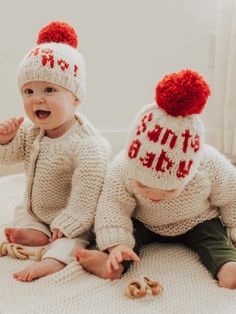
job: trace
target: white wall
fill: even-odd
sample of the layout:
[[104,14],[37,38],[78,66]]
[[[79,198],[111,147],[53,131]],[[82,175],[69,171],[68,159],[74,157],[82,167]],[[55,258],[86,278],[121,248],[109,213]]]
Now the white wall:
[[[97,1],[85,0],[45,0],[37,1],[29,0],[13,1],[0,1],[1,6],[0,17],[0,36],[1,40],[0,57],[0,93],[1,97],[0,114],[0,119],[22,114],[22,107],[15,83],[15,74],[18,64],[27,51],[34,46],[38,31],[47,23],[53,20],[60,20],[70,23],[77,29],[80,40],[79,48],[86,60],[87,72],[87,100],[79,109],[99,128],[104,131],[106,136],[112,141],[115,153],[123,144],[126,131],[136,112],[144,105],[153,101],[155,85],[162,76],[170,72],[188,68],[198,71],[211,83],[213,78],[213,68],[209,66],[209,32],[214,31],[216,22],[217,0],[101,0]],[[206,125],[211,118],[210,109],[205,109],[205,119]],[[208,107],[213,106],[209,100]]]

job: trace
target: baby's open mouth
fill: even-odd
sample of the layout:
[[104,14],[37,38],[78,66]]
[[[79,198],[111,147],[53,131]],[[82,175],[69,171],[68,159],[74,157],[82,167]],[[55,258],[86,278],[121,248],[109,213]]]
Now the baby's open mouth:
[[42,110],[36,110],[35,113],[38,118],[42,119],[47,118],[50,114],[51,112],[50,111]]

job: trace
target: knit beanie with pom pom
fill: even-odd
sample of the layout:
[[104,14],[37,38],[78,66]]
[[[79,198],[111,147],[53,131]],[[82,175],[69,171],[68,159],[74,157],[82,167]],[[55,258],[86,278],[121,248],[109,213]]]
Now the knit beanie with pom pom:
[[205,105],[210,92],[209,86],[199,74],[190,70],[184,70],[178,73],[173,73],[164,77],[157,85],[155,92],[155,97],[156,103],[147,106],[139,113],[132,126],[128,138],[128,144],[126,152],[128,169],[129,174],[134,180],[138,181],[147,186],[167,190],[171,190],[181,188],[189,182],[196,172],[203,155],[204,147],[204,137],[205,133],[203,124],[199,116]]
[[80,103],[83,102],[85,95],[85,65],[83,57],[77,49],[78,43],[78,39],[76,31],[71,26],[66,23],[54,21],[42,28],[38,35],[37,46],[30,50],[19,65],[17,76],[18,87],[21,91],[22,86],[27,83],[33,81],[44,81],[53,83],[61,86],[69,90],[78,98]]

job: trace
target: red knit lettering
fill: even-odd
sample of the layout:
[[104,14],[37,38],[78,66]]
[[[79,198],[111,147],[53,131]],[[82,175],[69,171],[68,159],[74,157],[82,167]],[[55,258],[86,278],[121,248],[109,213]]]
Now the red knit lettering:
[[65,60],[61,59],[57,61],[57,63],[64,72],[65,70],[65,69],[69,68],[69,65]]
[[194,150],[195,154],[200,148],[200,139],[199,135],[195,135],[194,140],[195,141],[191,141],[191,146]]
[[141,146],[141,142],[137,139],[136,140],[132,140],[134,141],[132,142],[129,148],[128,155],[129,158],[132,159],[136,158],[138,154],[139,150]]
[[191,166],[192,166],[193,162],[191,159],[188,163],[187,167],[186,165],[186,161],[180,161],[178,169],[176,174],[178,178],[183,178],[189,174]]
[[157,154],[151,153],[146,152],[146,154],[145,158],[140,157],[140,161],[142,162],[143,166],[148,167],[146,168],[151,168],[156,155]]
[[54,66],[54,63],[53,50],[49,49],[43,49],[42,52],[42,65],[45,66],[46,66],[49,61],[49,63],[51,68],[55,67]]
[[44,49],[42,49],[42,53],[45,54],[49,55],[53,55],[53,50],[48,48]]
[[182,133],[182,135],[184,138],[182,150],[185,154],[187,151],[189,139],[192,137],[190,133],[189,129],[186,129],[184,133]]
[[41,48],[37,47],[31,51],[28,56],[29,57],[32,55],[37,56],[39,53],[40,49]]
[[136,135],[140,135],[140,134],[145,132],[147,128],[147,122],[153,121],[152,120],[153,114],[151,113],[147,114],[149,115],[144,115],[141,121],[141,125],[139,125],[137,126],[137,130]]
[[155,169],[158,172],[163,172],[163,173],[170,169],[173,166],[174,162],[166,155],[166,151],[162,150],[162,151],[158,159]]
[[161,142],[162,145],[166,144],[167,141],[169,137],[170,134],[172,137],[169,145],[171,149],[173,149],[175,145],[177,139],[177,135],[170,129],[166,129],[166,130],[162,139]]
[[74,65],[74,77],[77,77],[77,73],[79,68],[77,65]]
[[155,125],[153,130],[149,130],[147,134],[148,137],[151,142],[152,140],[155,144],[159,139],[160,135],[163,128],[161,127],[157,124]]

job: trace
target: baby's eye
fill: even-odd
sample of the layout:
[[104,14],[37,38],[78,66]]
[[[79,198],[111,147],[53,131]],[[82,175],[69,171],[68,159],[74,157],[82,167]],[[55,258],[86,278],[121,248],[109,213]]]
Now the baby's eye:
[[33,94],[33,90],[29,88],[25,88],[27,89],[23,90],[23,93],[28,95]]
[[46,93],[52,93],[56,91],[56,89],[52,87],[46,87],[45,90]]

